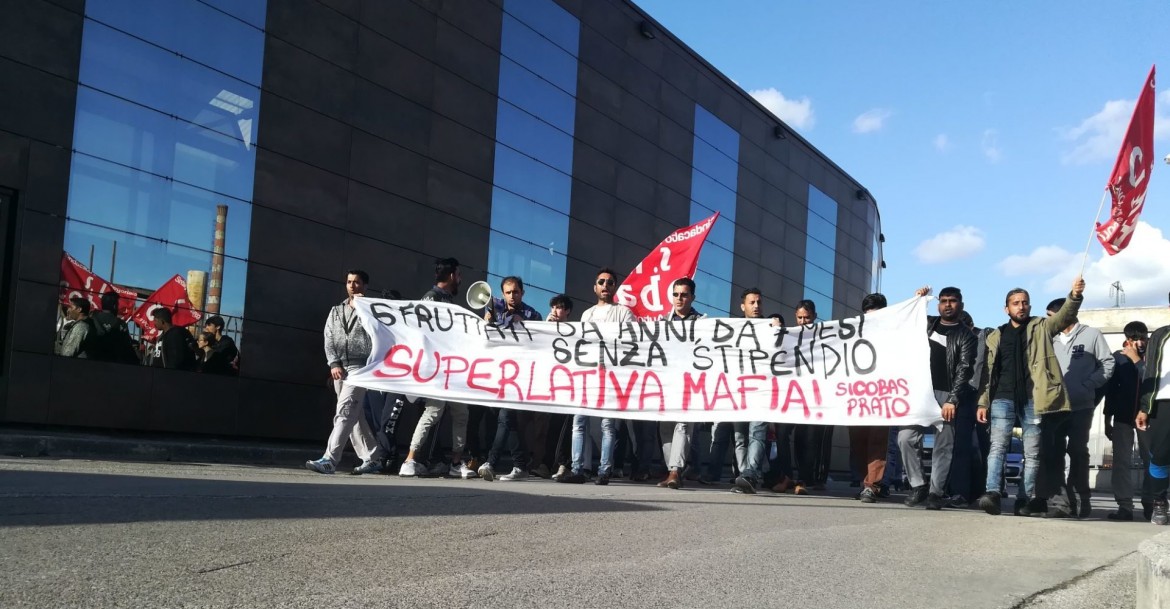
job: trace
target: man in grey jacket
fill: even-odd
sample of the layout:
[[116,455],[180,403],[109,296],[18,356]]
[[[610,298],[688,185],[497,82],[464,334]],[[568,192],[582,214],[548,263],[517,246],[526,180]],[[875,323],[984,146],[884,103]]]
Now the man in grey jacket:
[[354,298],[362,296],[369,279],[367,272],[360,270],[349,270],[346,281],[347,300],[331,308],[324,330],[324,347],[335,391],[338,397],[333,427],[324,456],[320,459],[306,462],[305,467],[321,474],[334,474],[348,438],[363,463],[354,470],[354,474],[375,473],[381,469],[381,450],[363,413],[363,401],[367,390],[345,382],[348,375],[366,364],[372,348],[371,341],[361,324],[353,305]]
[[[1071,515],[1086,519],[1091,513],[1089,475],[1089,455],[1088,442],[1098,395],[1112,375],[1114,367],[1114,358],[1102,334],[1096,329],[1083,325],[1074,317],[1073,322],[1053,338],[1053,349],[1063,373],[1064,384],[1069,397],[1071,412],[1068,428],[1067,453],[1070,461],[1067,486]],[[1049,317],[1055,315],[1065,303],[1064,297],[1051,301],[1046,308]]]

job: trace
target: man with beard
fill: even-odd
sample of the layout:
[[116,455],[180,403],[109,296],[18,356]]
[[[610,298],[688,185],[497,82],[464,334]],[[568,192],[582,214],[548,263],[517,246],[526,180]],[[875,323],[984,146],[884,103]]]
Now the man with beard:
[[[635,318],[631,309],[624,305],[613,303],[617,285],[617,274],[609,268],[600,268],[594,283],[594,292],[597,299],[596,305],[583,312],[580,321],[584,323],[619,323],[634,322]],[[587,480],[584,470],[590,465],[584,462],[584,446],[589,440],[586,428],[591,418],[577,413],[573,419],[572,450],[572,469],[570,474],[560,478],[558,482],[581,484]],[[600,448],[600,462],[596,484],[605,486],[609,483],[612,470],[614,447],[616,443],[617,420],[612,418],[601,418],[600,423],[602,436]]]
[[991,423],[991,443],[985,492],[979,499],[979,507],[993,516],[1001,513],[1000,485],[1005,453],[1017,418],[1023,428],[1025,460],[1024,478],[1016,504],[1015,514],[1025,516],[1046,512],[1046,499],[1053,498],[1053,517],[1069,516],[1064,489],[1064,459],[1068,417],[1070,409],[1059,364],[1053,351],[1052,338],[1071,323],[1078,313],[1085,284],[1078,275],[1065,303],[1055,315],[1045,318],[1031,316],[1030,295],[1020,287],[1009,291],[1005,299],[1005,311],[1010,320],[987,336],[983,387],[979,395],[977,417],[980,423]]
[[[963,304],[961,291],[955,287],[946,287],[939,292],[938,303],[939,316],[927,316],[927,336],[930,347],[930,369],[935,397],[940,407],[941,422],[935,425],[936,433],[932,452],[930,488],[928,494],[921,460],[919,453],[927,427],[919,426],[907,426],[900,429],[898,440],[904,466],[911,485],[905,504],[912,507],[925,502],[926,509],[938,510],[945,506],[946,486],[950,475],[955,446],[956,423],[960,410],[973,408],[973,392],[969,382],[973,373],[976,350],[976,337],[960,320]],[[916,292],[919,297],[930,294],[930,288],[925,287]]]

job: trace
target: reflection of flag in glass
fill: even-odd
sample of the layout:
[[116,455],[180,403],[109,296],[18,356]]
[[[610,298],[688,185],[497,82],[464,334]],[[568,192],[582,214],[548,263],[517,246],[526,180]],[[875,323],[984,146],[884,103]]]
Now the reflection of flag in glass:
[[134,314],[133,319],[134,323],[142,329],[143,337],[148,340],[154,340],[158,334],[151,321],[151,312],[157,308],[166,308],[171,311],[173,325],[181,327],[188,326],[200,320],[202,316],[200,312],[191,308],[186,288],[186,283],[180,275],[175,275],[155,291],[138,309]]
[[693,225],[678,229],[669,235],[653,250],[643,260],[627,277],[619,288],[615,297],[616,302],[631,307],[636,318],[647,320],[667,318],[672,309],[672,300],[669,292],[674,281],[684,277],[693,278],[697,266],[699,255],[712,226],[720,215],[717,213]]
[[114,292],[119,295],[118,316],[123,319],[129,319],[137,302],[137,295],[134,291],[117,286],[96,275],[69,254],[63,252],[60,275],[60,283],[61,287],[60,298],[62,304],[68,304],[71,297],[82,297],[89,301],[92,312],[101,311],[101,295],[108,292]]
[[1155,157],[1153,146],[1155,115],[1155,71],[1152,67],[1138,100],[1107,187],[1112,200],[1110,216],[1106,223],[1096,225],[1097,237],[1109,255],[1117,254],[1128,245],[1143,207],[1147,188]]

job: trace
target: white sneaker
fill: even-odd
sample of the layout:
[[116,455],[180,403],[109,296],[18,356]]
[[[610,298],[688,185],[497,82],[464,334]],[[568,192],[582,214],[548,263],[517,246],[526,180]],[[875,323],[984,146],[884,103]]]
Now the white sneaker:
[[421,464],[412,459],[403,463],[401,467],[398,475],[404,477],[417,477],[425,474],[425,470]]
[[556,473],[550,477],[554,480],[559,481],[568,475],[570,471],[568,467],[564,465],[560,465]]
[[484,480],[489,482],[494,480],[495,476],[494,469],[490,463],[485,463],[479,467],[478,471],[478,475]]
[[500,481],[520,481],[529,479],[531,475],[527,471],[514,467],[510,473],[500,477]]
[[465,479],[471,479],[479,477],[475,470],[468,467],[466,463],[460,461],[458,469],[458,474],[460,478]]

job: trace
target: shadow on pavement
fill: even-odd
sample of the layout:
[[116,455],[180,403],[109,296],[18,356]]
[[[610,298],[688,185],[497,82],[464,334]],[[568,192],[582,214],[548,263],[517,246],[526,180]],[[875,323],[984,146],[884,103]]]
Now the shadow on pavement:
[[310,483],[296,479],[285,482],[189,479],[168,477],[33,471],[0,471],[0,528],[9,527],[173,521],[261,519],[370,518],[488,514],[492,515],[578,513],[603,513],[659,511],[664,508],[594,496],[555,496],[503,490],[495,483],[452,480],[435,484],[401,480],[388,476],[366,477],[357,484],[328,482]]

